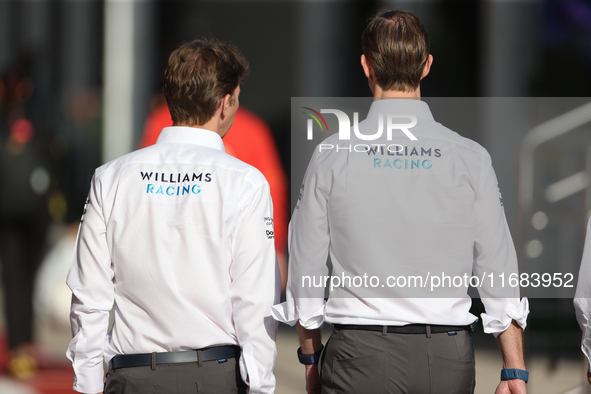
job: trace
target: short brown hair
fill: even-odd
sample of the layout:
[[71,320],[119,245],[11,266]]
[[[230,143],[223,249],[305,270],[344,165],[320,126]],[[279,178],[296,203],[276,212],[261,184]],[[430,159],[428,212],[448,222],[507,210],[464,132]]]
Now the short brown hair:
[[414,91],[419,85],[423,70],[429,55],[429,39],[426,31],[420,20],[413,13],[406,11],[387,11],[379,13],[371,19],[362,36],[362,49],[373,69],[377,84],[384,90],[394,90],[408,92]]
[[246,79],[249,69],[248,63],[235,46],[227,43],[212,39],[198,39],[190,42],[181,43],[177,49],[171,53],[166,71],[163,90],[174,124],[181,124],[191,126],[204,124],[212,118],[225,95],[230,94]]

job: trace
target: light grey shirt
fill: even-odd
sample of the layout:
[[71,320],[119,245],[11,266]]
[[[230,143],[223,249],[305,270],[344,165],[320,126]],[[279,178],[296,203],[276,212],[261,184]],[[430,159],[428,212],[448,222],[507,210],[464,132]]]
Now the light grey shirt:
[[[519,300],[519,287],[509,288],[507,278],[518,271],[515,250],[506,221],[499,189],[489,154],[484,148],[435,122],[427,104],[421,100],[387,99],[373,102],[366,119],[358,125],[363,135],[375,134],[381,120],[386,129],[388,115],[398,115],[401,123],[408,122],[409,115],[416,119],[416,125],[409,130],[418,140],[412,140],[400,130],[393,130],[389,140],[385,129],[379,141],[360,140],[352,130],[350,140],[340,140],[336,133],[317,146],[305,174],[298,202],[290,223],[290,279],[285,303],[274,307],[274,318],[289,324],[299,321],[306,328],[317,328],[324,322],[344,324],[379,325],[431,324],[452,325],[468,325],[477,319],[470,313],[471,299],[467,293],[466,281],[451,283],[453,278],[478,277],[482,283],[478,288],[486,309],[482,319],[485,331],[497,335],[506,329],[514,318],[524,329],[528,310],[527,299]],[[328,275],[327,258],[329,252],[333,277],[326,282],[329,288],[340,278],[341,286],[332,286],[328,301],[324,301],[324,287],[317,289],[314,280]],[[505,287],[501,289],[501,279],[504,274]]]

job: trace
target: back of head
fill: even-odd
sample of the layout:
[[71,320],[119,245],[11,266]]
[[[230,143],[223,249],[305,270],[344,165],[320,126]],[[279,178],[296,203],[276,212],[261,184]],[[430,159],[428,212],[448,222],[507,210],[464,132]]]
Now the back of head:
[[166,71],[163,90],[172,119],[175,125],[195,126],[204,124],[212,118],[224,97],[228,94],[232,95],[235,89],[246,79],[249,69],[248,63],[234,45],[211,39],[200,39],[189,42],[181,43],[177,49],[171,53]]
[[405,92],[412,92],[418,88],[424,67],[429,57],[429,39],[426,31],[420,20],[413,14],[407,11],[388,11],[381,12],[371,19],[362,36],[362,44],[363,52],[368,59],[373,71],[378,85],[384,90],[393,90]]

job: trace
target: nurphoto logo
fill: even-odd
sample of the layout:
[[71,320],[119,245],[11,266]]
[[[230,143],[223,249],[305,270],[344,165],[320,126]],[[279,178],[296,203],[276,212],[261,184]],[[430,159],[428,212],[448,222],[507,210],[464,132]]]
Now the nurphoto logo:
[[[388,114],[385,116],[381,113],[378,118],[378,130],[373,134],[369,135],[361,133],[359,129],[359,112],[353,112],[353,123],[351,126],[350,118],[345,112],[335,109],[321,109],[320,112],[308,107],[302,107],[312,112],[302,112],[312,118],[307,121],[307,140],[313,140],[313,125],[315,120],[322,130],[329,130],[326,121],[321,114],[333,114],[337,116],[339,127],[339,140],[351,140],[351,128],[358,139],[365,141],[371,141],[379,139],[382,135],[384,131],[384,118],[386,118],[386,134],[387,140],[392,140],[393,130],[401,130],[409,139],[414,141],[418,140],[409,129],[415,127],[417,123],[416,116],[409,114]],[[410,119],[411,122],[401,123],[393,121],[402,119]]]

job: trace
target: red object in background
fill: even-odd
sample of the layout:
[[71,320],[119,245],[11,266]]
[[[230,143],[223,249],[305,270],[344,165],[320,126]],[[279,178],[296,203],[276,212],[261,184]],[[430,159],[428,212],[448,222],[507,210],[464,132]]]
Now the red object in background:
[[28,143],[32,139],[34,132],[34,127],[31,121],[24,118],[20,118],[14,121],[10,127],[10,134],[12,139],[16,142],[23,145]]
[[[233,124],[223,140],[225,148],[227,153],[257,168],[266,178],[269,183],[274,209],[274,222],[275,242],[277,253],[282,254],[286,252],[287,230],[287,180],[270,128],[263,119],[249,110],[239,107]],[[141,140],[140,149],[155,144],[162,128],[174,125],[167,106],[165,103],[158,106],[148,117]]]

